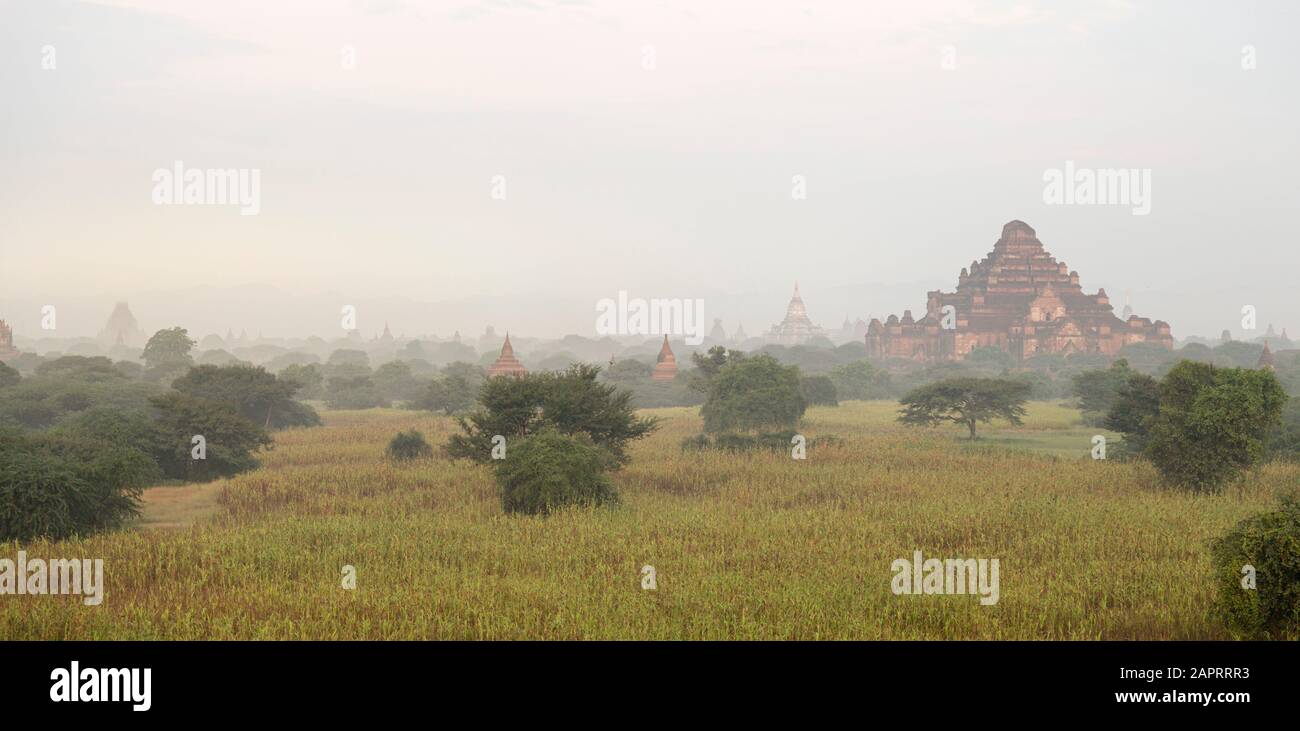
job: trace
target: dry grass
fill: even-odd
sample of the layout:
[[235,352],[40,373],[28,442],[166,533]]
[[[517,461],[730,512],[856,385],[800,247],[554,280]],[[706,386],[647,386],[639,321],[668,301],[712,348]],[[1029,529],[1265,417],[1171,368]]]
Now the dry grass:
[[[1228,636],[1206,613],[1211,597],[1207,543],[1243,517],[1271,506],[1276,494],[1300,479],[1296,466],[1268,466],[1219,496],[1197,496],[1161,489],[1149,466],[1059,457],[1060,449],[1085,455],[1089,445],[1074,411],[1036,404],[1018,438],[1057,440],[1042,454],[998,445],[999,430],[974,448],[955,439],[956,430],[909,431],[893,424],[895,403],[848,404],[809,411],[804,432],[839,434],[846,444],[811,450],[805,462],[782,454],[681,454],[678,443],[701,427],[694,409],[663,409],[661,431],[633,448],[631,464],[615,477],[624,501],[617,508],[571,510],[544,519],[503,515],[487,468],[435,459],[398,466],[383,461],[383,448],[394,432],[414,426],[439,445],[455,427],[450,419],[395,411],[327,412],[325,428],[281,432],[260,470],[202,490],[219,490],[220,506],[187,526],[186,500],[170,506],[178,520],[159,519],[160,496],[148,516],[183,527],[167,530],[126,530],[79,540],[21,546],[32,556],[103,557],[107,576],[104,605],[88,608],[72,597],[0,596],[0,638],[322,638],[791,638],[1186,639]],[[987,608],[970,596],[893,596],[890,562],[920,549],[928,556],[1000,558],[1001,601]],[[658,591],[640,589],[641,565],[656,566]],[[358,586],[353,592],[340,588],[341,566],[356,566]],[[0,557],[13,557],[20,546],[0,543]]]

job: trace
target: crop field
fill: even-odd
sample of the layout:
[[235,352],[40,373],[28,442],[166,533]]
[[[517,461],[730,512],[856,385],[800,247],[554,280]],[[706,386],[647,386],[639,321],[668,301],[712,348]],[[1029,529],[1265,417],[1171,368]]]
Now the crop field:
[[[894,424],[897,403],[852,403],[808,410],[801,433],[839,436],[844,443],[810,447],[804,461],[783,453],[682,453],[679,442],[701,430],[695,408],[651,410],[662,421],[658,432],[631,447],[631,463],[613,476],[622,500],[616,507],[565,510],[545,518],[504,515],[489,468],[437,457],[399,465],[384,460],[384,447],[395,432],[414,427],[438,446],[457,428],[451,418],[397,410],[324,412],[325,427],[280,432],[261,469],[209,485],[155,488],[147,492],[144,517],[133,527],[80,540],[0,544],[3,556],[103,558],[106,576],[103,605],[87,606],[71,596],[7,596],[0,600],[0,639],[1222,639],[1226,632],[1208,613],[1212,598],[1208,543],[1243,518],[1272,506],[1278,492],[1300,482],[1300,466],[1266,465],[1218,495],[1200,496],[1161,488],[1149,465],[1088,459],[1092,433],[1070,408],[1035,402],[1023,428],[990,428],[972,445],[959,429],[913,430]],[[989,607],[970,595],[894,595],[890,564],[919,550],[927,557],[1000,559],[1000,600]],[[654,566],[656,589],[642,589],[641,570]],[[344,566],[355,567],[355,589],[342,587]]]

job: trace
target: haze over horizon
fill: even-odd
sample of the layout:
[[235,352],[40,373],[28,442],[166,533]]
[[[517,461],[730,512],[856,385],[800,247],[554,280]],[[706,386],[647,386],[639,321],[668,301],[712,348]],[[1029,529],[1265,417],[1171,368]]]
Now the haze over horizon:
[[[1176,338],[1240,331],[1241,306],[1258,308],[1258,336],[1271,324],[1300,335],[1294,276],[1300,268],[1298,237],[1294,82],[1300,54],[1286,35],[1300,14],[1288,3],[1241,3],[1230,14],[1210,3],[1146,2],[1061,3],[941,1],[915,6],[668,1],[645,6],[603,2],[290,2],[271,13],[259,2],[201,3],[113,0],[0,3],[0,297],[0,314],[22,339],[95,335],[116,300],[127,300],[146,331],[179,324],[198,336],[242,329],[275,337],[337,334],[340,305],[356,304],[365,338],[388,322],[396,334],[477,335],[487,326],[539,336],[594,335],[595,302],[624,290],[634,297],[704,298],[707,317],[757,336],[780,319],[796,279],[814,322],[832,330],[848,318],[924,312],[926,289],[953,289],[960,269],[987,254],[1007,220],[1027,221],[1051,253],[1080,273],[1085,291],[1105,288],[1118,311],[1129,294],[1135,314],[1169,322]],[[260,170],[260,211],[247,217],[231,206],[155,205],[153,174],[177,161],[193,167]],[[1082,167],[1151,170],[1151,211],[1140,216],[1124,205],[1048,205],[1043,174],[1070,161]],[[59,332],[40,332],[40,306],[59,306]],[[792,197],[793,176],[803,176],[807,197]],[[55,68],[42,68],[45,45],[58,54]],[[1242,67],[1245,46],[1257,53],[1257,67]]]

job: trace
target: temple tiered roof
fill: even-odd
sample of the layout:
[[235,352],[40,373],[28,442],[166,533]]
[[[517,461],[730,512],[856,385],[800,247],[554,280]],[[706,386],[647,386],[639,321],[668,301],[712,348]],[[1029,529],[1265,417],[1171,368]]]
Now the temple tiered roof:
[[657,381],[671,381],[676,377],[678,370],[675,357],[670,347],[667,334],[665,334],[662,346],[657,358],[657,362],[652,373],[652,380]]
[[502,375],[519,376],[526,375],[527,370],[515,356],[510,340],[509,333],[507,332],[501,352],[497,360],[488,368],[487,373],[489,378]]
[[998,347],[1023,358],[1042,353],[1098,352],[1112,354],[1131,342],[1154,342],[1173,348],[1168,324],[1131,315],[1125,320],[1116,317],[1104,288],[1090,295],[1081,288],[1079,274],[1047,252],[1032,227],[1016,219],[1003,226],[1002,234],[989,254],[960,271],[955,292],[929,291],[925,316],[915,321],[907,310],[901,320],[891,315],[885,323],[872,319],[866,338],[868,355],[928,359],[961,359],[975,347]]

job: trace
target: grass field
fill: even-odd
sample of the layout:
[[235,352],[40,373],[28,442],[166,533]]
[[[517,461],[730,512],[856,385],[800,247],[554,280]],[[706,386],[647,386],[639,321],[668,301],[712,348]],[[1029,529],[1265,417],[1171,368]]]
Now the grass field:
[[[93,608],[72,597],[0,596],[0,639],[140,639],[656,638],[667,639],[1183,639],[1228,637],[1207,612],[1212,598],[1207,543],[1242,518],[1273,505],[1277,492],[1300,483],[1300,466],[1267,465],[1218,496],[1197,496],[1160,488],[1150,466],[1087,459],[1093,430],[1079,425],[1077,411],[1050,404],[1033,404],[1023,429],[991,428],[972,446],[958,429],[908,430],[893,423],[896,403],[853,403],[809,410],[802,433],[839,435],[845,444],[811,449],[803,462],[784,454],[681,454],[678,442],[701,429],[695,409],[657,409],[660,431],[632,448],[632,463],[614,477],[623,501],[615,508],[569,510],[543,519],[503,515],[488,468],[436,459],[399,467],[384,461],[383,450],[392,433],[415,426],[440,445],[455,428],[451,419],[400,411],[325,412],[325,428],[280,432],[261,469],[224,482],[149,491],[144,519],[132,529],[59,543],[0,544],[0,556],[105,558],[105,602]],[[1000,602],[983,607],[974,596],[896,596],[890,591],[891,563],[920,549],[927,557],[999,558]],[[655,566],[658,590],[642,590],[639,569]],[[339,585],[343,565],[355,566],[357,587],[348,591]]]

